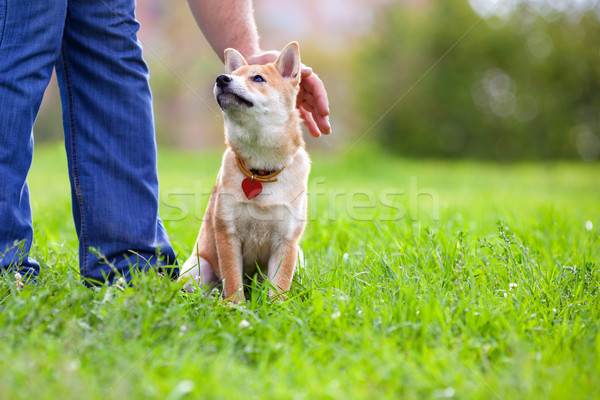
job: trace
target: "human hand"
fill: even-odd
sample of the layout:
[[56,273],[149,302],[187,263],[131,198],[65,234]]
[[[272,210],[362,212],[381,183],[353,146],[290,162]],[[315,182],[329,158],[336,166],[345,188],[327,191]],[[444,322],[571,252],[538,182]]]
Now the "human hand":
[[[320,78],[310,68],[302,64],[300,88],[298,95],[296,104],[305,125],[312,136],[318,137],[322,134],[328,134],[332,131],[329,121],[329,106],[327,94],[324,84]],[[247,58],[248,64],[264,64],[275,61],[280,53],[276,51],[270,51],[266,52],[262,52]]]
[[313,72],[311,68],[302,65],[301,74],[300,90],[297,99],[297,105],[305,125],[312,136],[318,137],[322,134],[328,134],[332,131],[329,121],[329,106],[327,94],[324,84],[320,78]]

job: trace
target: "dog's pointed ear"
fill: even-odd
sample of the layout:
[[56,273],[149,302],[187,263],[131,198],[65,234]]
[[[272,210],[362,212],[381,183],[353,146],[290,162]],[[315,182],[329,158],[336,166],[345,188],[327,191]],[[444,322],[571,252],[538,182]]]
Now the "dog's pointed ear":
[[294,86],[298,85],[300,81],[300,71],[301,67],[299,46],[297,42],[292,42],[286,45],[275,62],[274,65],[284,79],[290,82]]
[[239,68],[248,64],[243,55],[236,50],[231,48],[227,48],[224,53],[225,65],[225,69],[227,74],[231,74],[231,73]]

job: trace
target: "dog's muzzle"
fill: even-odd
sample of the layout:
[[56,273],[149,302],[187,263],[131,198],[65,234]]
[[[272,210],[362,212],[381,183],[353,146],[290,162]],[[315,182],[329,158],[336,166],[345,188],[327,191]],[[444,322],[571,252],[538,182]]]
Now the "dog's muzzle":
[[253,103],[237,93],[235,86],[230,84],[234,79],[228,75],[222,74],[217,77],[216,82],[215,93],[216,99],[220,107],[223,109],[229,106],[243,106],[248,108],[253,107]]

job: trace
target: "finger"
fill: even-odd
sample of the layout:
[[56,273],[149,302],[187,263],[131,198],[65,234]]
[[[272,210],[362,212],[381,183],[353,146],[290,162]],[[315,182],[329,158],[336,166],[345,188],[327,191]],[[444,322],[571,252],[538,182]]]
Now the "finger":
[[331,133],[332,130],[329,119],[329,116],[325,116],[317,114],[313,114],[314,120],[315,120],[319,130],[322,134],[327,134]]
[[316,106],[316,102],[312,94],[308,93],[304,93],[303,99],[301,100],[306,102],[314,109]]
[[[315,108],[311,106],[308,102],[304,101],[301,106],[300,110],[306,112],[310,117],[310,122],[315,123],[318,131],[323,134],[328,134],[331,132],[331,128],[328,116],[321,115],[315,111]],[[310,133],[314,136],[313,132]]]
[[318,129],[320,133],[324,134],[328,134],[331,132],[331,128],[329,120],[329,116],[323,116],[316,112],[314,108],[310,106],[306,101],[302,105],[305,110],[311,114],[311,120],[315,122]]
[[318,137],[320,136],[320,132],[318,127],[313,118],[312,114],[308,111],[303,108],[300,108],[299,110],[305,126],[306,126],[310,134],[314,137]]
[[320,78],[319,79],[318,75],[313,72],[304,78],[301,82],[304,89],[308,92],[313,93],[316,91],[320,91],[324,88],[324,84]]
[[312,115],[316,114],[314,109],[308,102],[304,101],[300,104],[299,108],[304,110],[308,113]]
[[315,101],[315,105],[320,115],[329,115],[329,105],[326,91],[323,82],[314,73],[302,80],[302,89],[307,93],[311,93]]
[[304,78],[305,78],[311,75],[313,72],[312,68],[306,66],[302,64],[301,71],[301,77]]

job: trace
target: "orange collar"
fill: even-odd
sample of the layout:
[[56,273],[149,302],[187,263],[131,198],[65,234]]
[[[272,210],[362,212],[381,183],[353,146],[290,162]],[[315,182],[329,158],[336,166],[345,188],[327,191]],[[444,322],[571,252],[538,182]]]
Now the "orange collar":
[[269,171],[259,170],[257,171],[253,170],[249,171],[244,165],[242,161],[236,156],[236,160],[239,168],[244,175],[253,180],[251,181],[257,181],[266,183],[271,182],[275,182],[279,179],[275,178],[275,176],[282,172],[285,167],[284,165],[281,169],[274,171]]

